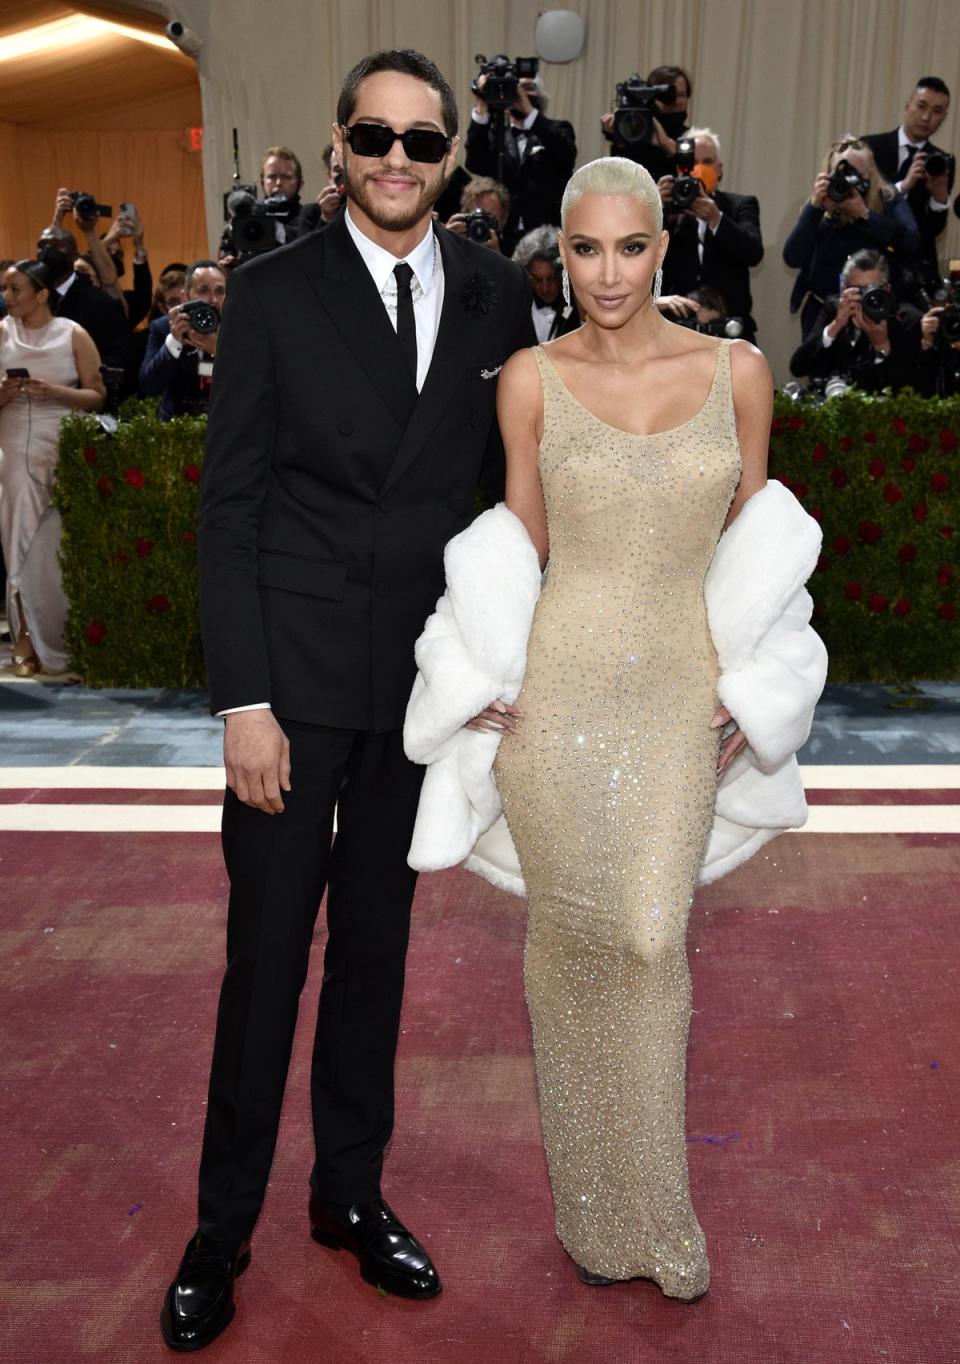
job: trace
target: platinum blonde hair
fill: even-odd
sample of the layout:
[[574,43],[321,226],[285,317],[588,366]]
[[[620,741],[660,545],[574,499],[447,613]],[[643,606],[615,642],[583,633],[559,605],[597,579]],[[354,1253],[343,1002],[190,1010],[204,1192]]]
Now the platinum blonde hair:
[[714,144],[718,161],[722,161],[722,152],[720,140],[717,134],[709,128],[706,127],[690,128],[683,136],[686,138],[696,140],[697,138],[708,139]]
[[655,230],[658,235],[662,230],[663,211],[661,197],[655,181],[644,167],[628,158],[608,156],[596,159],[579,168],[567,183],[561,202],[561,228],[565,232],[570,211],[583,195],[590,193],[606,195],[633,195],[650,209],[655,221]]

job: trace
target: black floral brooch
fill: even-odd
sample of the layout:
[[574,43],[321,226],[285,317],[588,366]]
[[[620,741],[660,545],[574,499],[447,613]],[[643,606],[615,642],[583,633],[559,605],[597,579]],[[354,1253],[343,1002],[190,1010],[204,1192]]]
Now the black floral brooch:
[[466,279],[461,297],[464,308],[472,316],[478,319],[486,315],[496,304],[498,299],[496,286],[490,277],[478,269]]

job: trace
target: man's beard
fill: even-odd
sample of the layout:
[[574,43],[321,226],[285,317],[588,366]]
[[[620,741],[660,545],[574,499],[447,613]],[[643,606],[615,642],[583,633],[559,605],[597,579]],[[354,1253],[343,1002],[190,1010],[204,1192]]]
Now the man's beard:
[[447,178],[442,172],[433,183],[420,182],[421,186],[415,205],[409,208],[387,204],[383,205],[373,202],[369,192],[366,177],[353,174],[351,157],[344,163],[343,172],[346,197],[360,207],[369,219],[379,228],[390,231],[404,231],[413,227],[427,215],[443,191]]

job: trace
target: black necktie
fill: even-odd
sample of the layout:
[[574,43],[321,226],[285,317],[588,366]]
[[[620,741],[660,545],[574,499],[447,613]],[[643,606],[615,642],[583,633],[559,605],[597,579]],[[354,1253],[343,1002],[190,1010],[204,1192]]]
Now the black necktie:
[[397,334],[401,349],[409,367],[415,384],[416,383],[418,359],[415,319],[411,288],[413,269],[407,263],[398,263],[393,269],[397,284]]
[[908,172],[915,156],[921,148],[908,143],[904,157],[898,169],[896,176],[896,183],[899,184]]

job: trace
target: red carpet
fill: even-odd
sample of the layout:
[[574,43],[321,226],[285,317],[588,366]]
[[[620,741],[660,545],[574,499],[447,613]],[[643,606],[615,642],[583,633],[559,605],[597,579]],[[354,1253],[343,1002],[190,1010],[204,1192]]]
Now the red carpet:
[[[360,1281],[353,1258],[311,1244],[305,1219],[310,1137],[306,1081],[310,1020],[320,976],[315,952],[269,1198],[238,1293],[238,1319],[202,1358],[216,1364],[626,1364],[955,1364],[960,1358],[958,1071],[958,835],[807,835],[781,839],[746,867],[698,896],[689,937],[694,990],[688,1117],[693,1198],[710,1246],[713,1280],[707,1299],[690,1307],[667,1301],[650,1282],[594,1290],[580,1285],[555,1239],[539,1133],[521,974],[524,905],[461,872],[420,879],[399,1070],[398,1124],[384,1192],[434,1253],[447,1287],[439,1300],[420,1306],[382,1297]],[[193,1224],[195,1166],[222,948],[224,879],[215,835],[2,833],[2,966],[4,1091],[1,1357],[17,1364],[167,1360],[157,1327],[160,1300]]]

